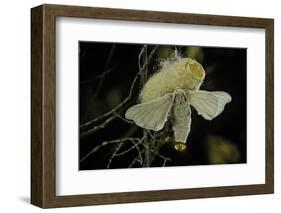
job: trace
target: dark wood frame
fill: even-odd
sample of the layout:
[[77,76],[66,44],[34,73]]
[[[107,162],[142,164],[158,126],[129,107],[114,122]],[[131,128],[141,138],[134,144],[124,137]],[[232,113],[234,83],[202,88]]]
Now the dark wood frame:
[[[55,5],[42,5],[31,9],[31,80],[32,84],[31,95],[31,110],[32,114],[31,123],[31,203],[37,206],[44,208],[74,206],[105,204],[156,201],[211,197],[244,195],[273,193],[274,189],[274,96],[274,19],[269,19],[225,16],[190,14],[147,11],[101,8]],[[265,29],[266,35],[266,119],[266,169],[266,183],[257,185],[229,186],[187,189],[179,189],[152,191],[97,194],[83,195],[56,196],[56,114],[56,87],[55,83],[56,43],[55,39],[56,31],[56,17],[60,16],[69,17],[120,20],[169,23],[204,25],[260,28]]]

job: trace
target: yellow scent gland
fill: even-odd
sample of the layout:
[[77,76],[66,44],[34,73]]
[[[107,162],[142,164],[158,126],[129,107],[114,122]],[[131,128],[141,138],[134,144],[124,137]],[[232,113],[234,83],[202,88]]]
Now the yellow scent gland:
[[145,102],[150,101],[156,98],[161,97],[168,93],[172,93],[177,88],[186,89],[195,91],[199,89],[205,77],[205,71],[200,63],[192,59],[188,58],[184,58],[171,63],[166,65],[149,78],[145,84],[140,94],[140,101]]
[[186,144],[182,143],[176,143],[174,146],[175,150],[182,152],[186,150]]

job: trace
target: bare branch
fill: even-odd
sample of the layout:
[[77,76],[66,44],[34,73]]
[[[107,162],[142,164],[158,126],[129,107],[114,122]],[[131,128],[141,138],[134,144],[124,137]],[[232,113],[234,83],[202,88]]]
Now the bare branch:
[[139,76],[140,75],[136,75],[131,85],[130,91],[128,96],[120,103],[117,106],[106,113],[96,118],[85,123],[81,125],[80,124],[80,128],[83,128],[93,124],[94,123],[103,119],[109,116],[114,113],[115,113],[129,101],[132,95],[132,92],[135,84]]
[[[140,74],[140,90],[142,89],[144,85],[147,80],[148,70],[147,51],[147,45],[143,45],[138,57],[138,62],[139,70],[143,70]],[[151,164],[151,157],[150,144],[148,141],[148,130],[144,129],[143,128],[143,133],[144,137],[143,144],[147,144],[145,145],[149,148],[145,148],[144,157],[144,162],[143,166],[145,167],[149,167]]]
[[[82,162],[86,159],[91,155],[96,152],[101,148],[109,144],[117,144],[113,152],[108,161],[107,168],[110,168],[112,162],[115,157],[121,156],[135,149],[139,153],[132,161],[128,167],[132,167],[137,163],[146,167],[149,167],[154,159],[155,155],[163,159],[163,166],[165,166],[167,161],[171,161],[171,159],[160,154],[159,150],[165,141],[162,136],[158,139],[156,133],[144,130],[142,138],[130,138],[130,137],[108,141],[104,141],[99,145],[95,147],[88,153],[82,158],[80,162]],[[81,133],[82,138],[106,127],[107,125],[115,119],[118,118],[127,123],[134,124],[134,122],[128,120],[122,117],[119,110],[126,105],[128,101],[132,98],[133,92],[138,79],[140,76],[140,86],[143,87],[148,77],[148,66],[158,46],[154,46],[148,56],[147,51],[147,45],[144,45],[140,51],[138,58],[138,64],[139,70],[132,82],[130,88],[128,96],[114,108],[100,116],[85,123],[80,125],[81,129],[87,128],[88,129]],[[120,151],[125,142],[130,142],[134,144],[122,152]],[[100,125],[95,125],[97,123],[101,121],[103,121]],[[92,125],[96,126],[91,127]]]
[[[112,109],[106,113],[96,118],[84,123],[80,125],[80,128],[84,128],[97,122],[107,117],[116,112],[128,102],[131,98],[133,91],[133,89],[140,75],[143,70],[147,65],[146,63],[145,66],[144,64],[136,75],[132,82],[128,96],[114,108]],[[147,61],[151,60],[155,52],[158,47],[159,46],[155,46],[148,56],[148,60]]]

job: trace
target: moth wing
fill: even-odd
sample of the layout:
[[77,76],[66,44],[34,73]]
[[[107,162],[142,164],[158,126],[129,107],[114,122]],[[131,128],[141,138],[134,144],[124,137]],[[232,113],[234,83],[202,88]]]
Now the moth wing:
[[223,111],[226,104],[230,102],[232,98],[231,97],[228,93],[221,91],[216,91],[212,92],[200,90],[198,91],[189,91],[188,94],[189,103],[197,110],[198,114],[202,115],[206,120],[211,120],[217,116]]
[[125,114],[125,117],[130,120],[132,120],[139,126],[146,129],[157,131],[161,130],[164,126],[164,125],[168,118],[168,115],[171,110],[173,103],[174,99],[174,95],[172,94],[167,94],[163,96],[147,102],[135,105],[129,108]]
[[190,106],[185,95],[180,93],[175,96],[175,99],[173,109],[173,128],[175,139],[176,142],[185,143],[189,134],[190,130],[191,122],[191,111]]

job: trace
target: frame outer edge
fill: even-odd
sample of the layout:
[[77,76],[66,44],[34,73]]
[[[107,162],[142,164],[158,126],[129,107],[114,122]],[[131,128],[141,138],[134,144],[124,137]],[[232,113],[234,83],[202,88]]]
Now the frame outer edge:
[[265,137],[266,143],[266,181],[267,189],[269,193],[274,193],[274,19],[269,19],[266,28],[266,139]]
[[42,59],[43,45],[43,6],[39,6],[31,9],[31,204],[35,205],[39,207],[43,207],[44,198],[43,193],[44,193],[43,180],[43,172],[42,161],[43,154],[42,125],[42,81],[43,63]]
[[53,205],[53,203],[56,199],[56,40],[56,17],[53,10],[46,5],[42,5],[43,9],[43,33],[42,37],[43,43],[43,49],[42,53],[43,55],[42,64],[43,68],[42,77],[42,105],[43,109],[42,116],[42,138],[43,142],[42,146],[43,152],[42,160],[43,170],[43,183],[44,191],[43,195],[44,197],[43,204],[42,208],[48,208]]
[[55,17],[51,9],[46,6],[48,5],[41,5],[31,9],[31,25],[32,29],[31,44],[32,45],[31,50],[32,54],[31,58],[32,94],[31,112],[32,116],[32,120],[31,163],[31,202],[32,204],[42,208],[47,208],[51,206],[56,197],[56,176],[55,178],[56,168],[55,134],[56,128],[56,101],[55,87],[56,83],[55,74],[55,25]]
[[[273,119],[274,111],[273,82],[274,76],[273,72],[274,54],[273,42],[274,38],[273,31],[273,19],[248,18],[206,15],[188,14],[182,14],[162,12],[126,10],[103,8],[94,8],[58,5],[50,5],[46,4],[31,9],[31,102],[31,203],[42,208],[64,207],[68,206],[89,205],[154,201],[226,196],[231,196],[257,194],[273,193],[274,184],[273,145],[273,132],[274,124]],[[56,57],[55,42],[56,35],[55,22],[56,16],[61,16],[74,17],[137,21],[141,18],[141,21],[166,22],[189,24],[244,27],[265,28],[266,30],[266,110],[267,115],[266,122],[266,184],[256,185],[221,187],[157,191],[133,192],[84,195],[56,196],[56,153],[55,149],[56,143],[55,137],[56,127],[56,95],[55,91],[56,87],[55,64]],[[168,14],[172,18],[167,18]]]

